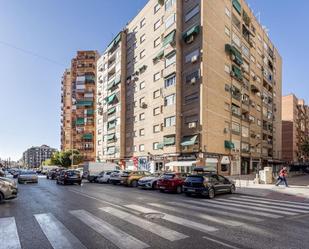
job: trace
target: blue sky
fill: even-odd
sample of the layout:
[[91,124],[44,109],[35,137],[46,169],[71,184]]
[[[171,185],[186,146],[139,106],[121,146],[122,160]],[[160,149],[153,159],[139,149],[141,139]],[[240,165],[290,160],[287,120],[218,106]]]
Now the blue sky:
[[[110,1],[96,0],[0,0],[0,51],[1,59],[0,63],[1,107],[0,136],[0,158],[6,158],[19,159],[25,149],[33,145],[45,144],[58,148],[60,144],[60,84],[62,74],[77,50],[96,49],[101,52],[122,27],[143,7],[147,0],[116,0]],[[283,94],[293,92],[309,101],[309,85],[307,79],[307,66],[305,62],[308,56],[309,35],[307,31],[309,20],[307,12],[309,8],[309,1],[303,0],[294,1],[282,0],[247,0],[256,13],[261,12],[261,22],[270,29],[270,36],[279,50],[284,60],[283,69]]]

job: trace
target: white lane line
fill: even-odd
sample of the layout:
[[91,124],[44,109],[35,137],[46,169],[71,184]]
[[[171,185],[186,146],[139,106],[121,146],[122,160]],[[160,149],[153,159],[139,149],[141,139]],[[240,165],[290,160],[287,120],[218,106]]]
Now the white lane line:
[[236,208],[236,207],[225,206],[221,204],[220,205],[212,203],[201,202],[188,200],[183,202],[190,203],[207,207],[216,208],[239,212],[241,213],[245,213],[253,215],[261,216],[271,218],[281,218],[284,216],[279,215],[262,212],[252,210]]
[[196,222],[176,216],[171,215],[164,213],[151,209],[136,205],[126,205],[128,208],[139,211],[143,213],[160,213],[164,215],[161,219],[187,227],[194,229],[199,231],[208,233],[209,232],[213,232],[218,230],[217,228],[200,223]]
[[[207,209],[204,207],[200,207],[190,204],[174,202],[168,202],[173,206],[177,206],[185,208],[192,210],[195,210],[201,212],[208,212],[217,214],[231,217],[235,218],[235,214],[230,212],[220,210],[216,209]],[[259,222],[263,221],[263,219],[255,217],[245,215],[241,214],[237,214],[237,218],[254,222]]]
[[13,217],[8,217],[6,218],[0,218],[0,249],[21,249],[20,241],[19,238],[16,225],[15,218]]
[[243,195],[239,195],[239,197],[246,199],[260,200],[273,201],[277,203],[284,203],[293,204],[307,206],[309,207],[309,203],[300,202],[290,201],[279,200],[266,198],[260,197],[247,196]]
[[172,211],[179,213],[184,214],[184,213],[194,217],[198,217],[198,218],[207,220],[212,222],[230,226],[242,226],[246,224],[244,223],[232,220],[222,218],[214,217],[214,216],[201,213],[199,213],[187,210],[176,208],[175,206],[171,206],[155,203],[147,203],[147,205],[167,210]]
[[122,249],[140,249],[147,248],[150,246],[116,227],[108,223],[88,212],[84,210],[73,210],[75,211],[70,211],[70,213],[81,221],[88,226],[108,240],[119,248]]
[[239,200],[249,202],[257,203],[268,204],[273,205],[271,206],[285,207],[294,208],[298,209],[307,210],[309,211],[309,207],[307,206],[300,205],[290,204],[277,203],[276,201],[270,201],[258,200],[248,199],[244,200],[244,198],[236,197],[231,197],[228,199]]
[[254,203],[246,201],[247,200],[240,200],[222,199],[217,199],[218,201],[226,203],[235,203],[244,204],[248,206],[249,207],[253,206],[255,207],[259,207],[272,208],[276,210],[280,210],[292,212],[299,213],[308,213],[308,211],[304,210],[298,210],[290,208],[284,207],[274,206],[267,204]]
[[205,236],[203,236],[204,239],[209,240],[213,242],[217,243],[226,247],[234,249],[239,249],[239,248],[228,244],[221,241],[219,241],[215,239],[210,238]]
[[99,209],[101,210],[117,217],[124,220],[129,223],[133,224],[143,229],[153,233],[161,237],[170,241],[176,241],[182,239],[188,238],[188,236],[178,232],[165,227],[149,221],[133,215],[129,213],[122,211],[119,210],[112,207],[104,207]]
[[45,213],[47,214],[36,214],[34,215],[41,228],[43,232],[54,249],[86,249],[86,248],[68,229],[50,213]]
[[285,211],[278,210],[274,210],[270,208],[257,207],[251,206],[245,204],[233,203],[223,202],[225,201],[222,201],[212,200],[207,202],[208,204],[208,202],[212,204],[225,205],[237,207],[246,208],[246,210],[255,210],[268,212],[282,214],[291,216],[296,215],[297,215],[297,213],[293,213]]

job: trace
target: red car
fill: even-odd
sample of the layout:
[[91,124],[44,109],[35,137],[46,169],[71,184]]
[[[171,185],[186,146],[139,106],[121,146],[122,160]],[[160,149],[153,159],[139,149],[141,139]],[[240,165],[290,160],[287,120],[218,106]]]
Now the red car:
[[166,191],[171,192],[182,193],[183,184],[185,179],[186,179],[187,175],[186,173],[174,173],[170,172],[172,173],[164,173],[161,177],[157,182],[157,186],[161,193]]

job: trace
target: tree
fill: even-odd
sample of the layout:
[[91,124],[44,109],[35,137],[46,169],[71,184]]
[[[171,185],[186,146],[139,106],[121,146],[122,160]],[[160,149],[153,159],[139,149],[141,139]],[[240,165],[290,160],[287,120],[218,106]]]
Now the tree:
[[307,157],[309,157],[309,139],[306,139],[301,145],[301,152]]
[[75,165],[79,164],[83,161],[83,157],[78,150],[68,150],[66,151],[56,152],[52,155],[51,162],[54,165],[59,165],[66,168],[70,167],[72,164],[72,156],[73,158],[73,164]]
[[51,159],[46,159],[46,160],[42,162],[43,167],[44,166],[48,166],[53,165]]

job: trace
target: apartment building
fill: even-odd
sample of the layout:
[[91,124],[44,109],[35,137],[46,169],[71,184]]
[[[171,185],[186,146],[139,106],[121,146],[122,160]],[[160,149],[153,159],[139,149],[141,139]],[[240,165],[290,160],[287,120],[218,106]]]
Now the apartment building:
[[43,162],[48,159],[50,159],[53,153],[57,151],[57,150],[46,145],[44,145],[40,146],[32,147],[26,150],[23,154],[23,163],[25,167],[32,168],[36,168],[41,166],[42,162]]
[[304,99],[298,99],[294,94],[290,94],[282,97],[282,153],[282,159],[289,162],[294,163],[299,163],[309,160],[302,152],[301,147],[304,141],[309,138],[309,107],[305,103]]
[[61,148],[65,150],[70,149],[77,149],[84,157],[85,161],[95,161],[95,112],[96,104],[95,106],[96,92],[96,62],[98,58],[98,51],[78,51],[76,57],[72,59],[70,69],[65,71],[62,82],[62,131]]
[[[193,0],[182,1],[170,0],[162,1],[150,0],[142,10],[127,25],[121,33],[121,39],[117,36],[111,43],[99,61],[98,68],[102,65],[103,71],[113,70],[113,59],[106,64],[109,57],[113,57],[114,50],[120,51],[117,73],[121,79],[115,86],[121,93],[114,103],[113,90],[108,90],[108,84],[112,84],[114,78],[102,75],[102,89],[97,91],[97,97],[106,89],[102,99],[97,102],[103,106],[103,119],[97,122],[97,144],[103,145],[97,149],[97,155],[106,160],[118,161],[127,168],[166,169],[184,171],[190,171],[193,165],[200,165],[215,168],[222,174],[246,174],[255,172],[257,168],[273,163],[281,157],[281,57],[266,33],[244,0],[211,0],[207,1]],[[119,115],[112,113],[116,119],[116,125],[109,126],[112,116],[104,116],[104,110],[119,110]],[[114,139],[118,142],[114,147]]]

